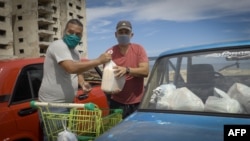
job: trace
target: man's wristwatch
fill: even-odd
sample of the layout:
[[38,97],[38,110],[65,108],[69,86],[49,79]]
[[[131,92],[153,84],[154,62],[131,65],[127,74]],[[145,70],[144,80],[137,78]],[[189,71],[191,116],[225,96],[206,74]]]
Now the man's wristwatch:
[[126,74],[129,74],[130,72],[130,68],[128,67],[126,67]]

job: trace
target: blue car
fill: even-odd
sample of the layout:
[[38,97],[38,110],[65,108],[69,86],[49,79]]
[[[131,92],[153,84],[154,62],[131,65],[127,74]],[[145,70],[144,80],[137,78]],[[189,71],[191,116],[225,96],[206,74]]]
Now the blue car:
[[158,56],[152,69],[145,88],[145,93],[138,110],[118,124],[100,136],[96,138],[96,141],[216,141],[239,140],[241,141],[250,140],[250,41],[237,41],[233,42],[220,43],[183,48],[165,51]]

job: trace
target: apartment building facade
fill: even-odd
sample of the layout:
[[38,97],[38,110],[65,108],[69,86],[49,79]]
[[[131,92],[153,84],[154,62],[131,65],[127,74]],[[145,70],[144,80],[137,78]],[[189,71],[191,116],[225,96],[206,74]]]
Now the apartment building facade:
[[84,30],[82,39],[83,43],[77,47],[82,57],[87,57],[87,49],[86,16],[86,0],[0,0],[0,58],[10,58],[15,57],[19,58],[30,57],[35,57],[44,56],[47,49],[50,43],[61,38],[66,24],[69,19],[76,18],[80,20],[84,26]]

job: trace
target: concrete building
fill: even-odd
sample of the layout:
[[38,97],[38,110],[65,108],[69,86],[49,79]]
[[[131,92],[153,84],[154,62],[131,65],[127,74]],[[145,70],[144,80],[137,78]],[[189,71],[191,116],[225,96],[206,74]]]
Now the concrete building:
[[76,18],[82,22],[84,26],[84,31],[82,39],[83,43],[77,47],[82,57],[87,57],[86,15],[86,0],[0,0],[0,59],[3,58],[16,57],[20,58],[27,57],[38,57],[44,55],[49,45],[52,41],[60,39],[63,33],[66,23],[69,19]]

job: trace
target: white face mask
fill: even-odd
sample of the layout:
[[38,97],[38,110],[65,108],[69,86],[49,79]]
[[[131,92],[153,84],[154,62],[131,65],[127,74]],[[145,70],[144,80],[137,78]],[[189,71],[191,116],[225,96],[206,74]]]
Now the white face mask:
[[130,36],[128,35],[118,35],[117,38],[118,43],[121,45],[126,45],[130,43]]

